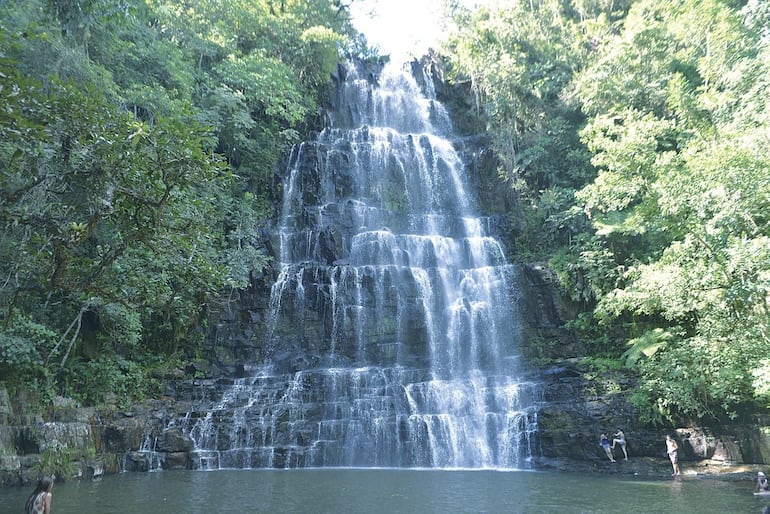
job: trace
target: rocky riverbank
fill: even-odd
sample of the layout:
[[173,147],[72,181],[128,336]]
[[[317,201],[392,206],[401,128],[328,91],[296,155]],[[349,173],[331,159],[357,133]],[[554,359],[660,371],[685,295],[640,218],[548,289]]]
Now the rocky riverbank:
[[[670,429],[640,426],[635,420],[632,406],[628,403],[625,391],[632,390],[632,385],[623,382],[630,379],[617,371],[601,375],[581,373],[571,360],[538,373],[543,378],[543,401],[538,418],[538,432],[531,465],[534,469],[558,472],[596,473],[649,478],[668,478],[672,468],[665,454],[665,434],[672,433],[679,442],[683,477],[710,477],[722,480],[752,481],[757,471],[770,469],[770,427],[759,417],[753,423],[714,427],[683,426]],[[0,483],[7,486],[28,485],[45,469],[63,479],[87,479],[117,472],[143,472],[162,469],[199,469],[201,458],[194,451],[193,442],[178,422],[210,411],[223,380],[181,380],[169,386],[169,396],[124,409],[109,407],[104,409],[82,408],[65,399],[57,399],[48,412],[29,412],[19,400],[10,401],[4,389],[0,388]],[[612,433],[621,427],[627,435],[629,460],[624,461],[619,447],[615,451],[616,463],[610,462],[599,445],[599,433]]]
[[47,412],[32,411],[24,398],[9,399],[6,390],[0,386],[0,484],[8,486],[26,485],[35,481],[42,472],[51,473],[61,480],[91,478],[123,471],[147,471],[153,468],[186,468],[186,454],[193,448],[188,437],[174,437],[179,433],[168,428],[168,421],[185,413],[191,407],[172,399],[154,400],[126,409],[111,407],[100,409],[78,407],[70,400],[57,397]]
[[[668,458],[640,457],[630,456],[628,461],[618,460],[615,464],[606,459],[602,461],[580,461],[566,458],[546,459],[539,459],[538,468],[544,471],[580,473],[594,473],[623,476],[630,476],[646,478],[671,478],[672,468]],[[685,478],[709,478],[730,481],[745,481],[754,482],[757,471],[767,471],[768,466],[753,464],[739,464],[709,459],[686,461],[681,461],[681,475]]]

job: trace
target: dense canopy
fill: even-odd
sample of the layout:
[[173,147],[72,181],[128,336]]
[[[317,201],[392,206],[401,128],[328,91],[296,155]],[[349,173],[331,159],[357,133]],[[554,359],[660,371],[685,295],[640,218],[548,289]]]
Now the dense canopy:
[[[587,356],[623,363],[640,374],[641,384],[634,397],[646,421],[659,422],[685,417],[709,418],[734,417],[753,405],[765,406],[770,398],[770,258],[770,104],[770,6],[758,0],[604,1],[537,0],[529,2],[498,2],[491,7],[458,14],[459,29],[445,49],[457,75],[470,77],[487,114],[500,159],[500,174],[520,199],[519,230],[511,236],[528,242],[530,254],[523,259],[548,259],[565,291],[586,310],[573,324],[587,342]],[[547,237],[533,236],[544,225]]]
[[273,173],[280,157],[315,121],[331,75],[342,53],[356,42],[347,12],[338,2],[298,0],[196,1],[132,0],[33,0],[0,4],[0,232],[0,375],[11,388],[24,384],[46,397],[65,393],[85,402],[101,402],[103,392],[116,393],[123,402],[152,393],[152,376],[163,376],[163,369],[174,369],[182,355],[195,356],[204,334],[206,305],[226,298],[228,289],[247,286],[251,271],[264,269],[269,257],[259,236],[259,227],[272,216],[271,200],[278,194]]
[[[10,386],[37,389],[43,401],[61,393],[91,404],[101,402],[108,391],[127,401],[153,394],[154,378],[200,352],[208,308],[249,283],[271,260],[260,233],[280,204],[280,184],[274,170],[292,144],[320,125],[333,69],[346,54],[368,54],[364,40],[351,26],[348,0],[187,0],[31,0],[0,4],[0,375]],[[453,27],[439,51],[451,82],[469,83],[477,101],[475,115],[488,127],[506,200],[487,209],[507,219],[509,245],[519,262],[547,262],[579,313],[569,325],[583,341],[579,358],[603,366],[623,366],[640,379],[634,398],[644,421],[666,422],[687,417],[732,417],[770,404],[770,39],[770,5],[762,0],[502,0],[471,8],[458,1],[445,2]],[[552,342],[530,342],[534,356]]]

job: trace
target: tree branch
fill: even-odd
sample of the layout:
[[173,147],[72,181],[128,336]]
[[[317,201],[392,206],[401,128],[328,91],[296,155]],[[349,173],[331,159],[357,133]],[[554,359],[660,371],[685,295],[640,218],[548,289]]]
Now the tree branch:
[[75,318],[70,324],[65,332],[49,354],[45,361],[46,366],[73,328],[76,327],[75,331],[70,341],[69,345],[60,365],[62,369],[74,344],[79,333],[82,323],[82,316],[89,307],[87,302],[80,310]]

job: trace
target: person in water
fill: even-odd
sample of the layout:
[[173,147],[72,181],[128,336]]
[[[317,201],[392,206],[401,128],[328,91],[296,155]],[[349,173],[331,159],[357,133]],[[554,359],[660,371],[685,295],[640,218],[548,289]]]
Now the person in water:
[[614,439],[613,438],[611,449],[615,449],[616,444],[619,444],[624,454],[624,460],[627,461],[628,457],[626,447],[626,439],[624,433],[619,428],[617,432],[613,435]]
[[51,514],[52,489],[54,481],[51,477],[45,476],[38,481],[37,486],[27,499],[25,506],[25,514]]
[[611,462],[616,462],[613,456],[609,440],[606,434],[602,433],[600,437],[600,444],[604,450],[607,456]]
[[671,462],[673,469],[672,476],[681,475],[678,460],[678,445],[671,435],[667,435],[666,437],[667,453]]
[[764,472],[759,471],[757,475],[757,480],[755,492],[770,492],[770,483],[767,478]]

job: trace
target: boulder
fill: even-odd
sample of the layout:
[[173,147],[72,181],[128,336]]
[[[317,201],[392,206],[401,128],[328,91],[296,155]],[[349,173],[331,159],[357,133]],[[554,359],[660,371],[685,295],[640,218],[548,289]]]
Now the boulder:
[[183,453],[191,451],[194,446],[194,442],[191,437],[183,432],[181,428],[171,428],[163,431],[157,441],[155,449],[157,451],[171,453]]

